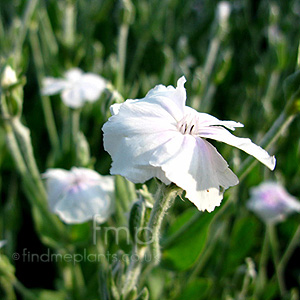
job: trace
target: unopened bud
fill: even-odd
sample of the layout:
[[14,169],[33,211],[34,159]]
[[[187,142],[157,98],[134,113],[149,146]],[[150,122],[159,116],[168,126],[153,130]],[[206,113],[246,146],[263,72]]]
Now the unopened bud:
[[119,14],[120,22],[124,24],[128,24],[128,25],[133,23],[135,16],[135,8],[131,1],[129,0],[120,0],[120,9]]
[[16,83],[17,83],[17,79],[16,72],[10,67],[12,66],[7,65],[4,70],[2,75],[1,82],[2,87],[6,88]]

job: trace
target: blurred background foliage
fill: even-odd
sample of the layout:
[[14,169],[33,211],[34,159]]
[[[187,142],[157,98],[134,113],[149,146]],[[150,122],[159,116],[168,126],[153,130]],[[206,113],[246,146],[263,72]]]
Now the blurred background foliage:
[[[41,83],[44,76],[62,77],[66,70],[75,67],[101,75],[111,83],[111,88],[106,91],[97,102],[85,105],[81,111],[80,125],[83,141],[87,141],[90,155],[82,166],[92,167],[102,174],[109,174],[110,158],[103,148],[101,127],[109,116],[109,105],[120,99],[141,98],[156,84],[175,85],[179,76],[186,76],[187,103],[200,111],[207,112],[223,120],[234,120],[243,123],[246,127],[237,130],[236,135],[249,137],[258,144],[284,109],[287,101],[284,95],[284,80],[299,68],[300,1],[237,0],[229,2],[231,12],[220,12],[220,2],[211,0],[125,0],[121,1],[105,0],[25,0],[1,1],[0,2],[0,72],[7,63],[13,66],[19,78],[25,79],[22,121],[30,130],[35,157],[41,174],[49,167],[69,168],[76,164],[68,138],[70,111],[61,101],[59,96],[41,96]],[[162,236],[163,257],[162,264],[151,271],[142,273],[141,286],[146,285],[150,293],[150,299],[251,299],[299,299],[300,273],[299,255],[300,248],[296,246],[283,272],[285,287],[284,297],[275,276],[274,259],[269,245],[262,268],[266,271],[262,279],[253,271],[259,269],[265,240],[265,225],[245,207],[250,188],[267,179],[280,180],[292,195],[300,199],[300,144],[299,140],[300,120],[296,117],[268,151],[277,157],[277,167],[273,173],[258,163],[238,186],[227,191],[222,205],[212,213],[199,213],[190,202],[177,199],[166,217],[165,230]],[[15,252],[22,253],[24,248],[33,253],[46,254],[48,250],[37,232],[29,202],[25,196],[5,141],[5,130],[0,126],[0,154],[1,236],[9,242],[1,251],[11,259],[6,264],[17,269],[10,281],[3,275],[1,283],[6,288],[1,298],[14,300],[9,281],[22,299],[107,299],[99,291],[99,267],[99,263],[81,263],[83,282],[80,293],[74,293],[75,286],[65,280],[68,266],[57,266],[49,262],[40,263],[13,261],[10,256]],[[117,178],[117,207],[122,201],[122,207],[108,224],[125,227],[130,204],[134,199],[131,185],[125,180]],[[68,246],[73,245],[78,253],[88,248],[91,253],[96,250],[91,245],[91,223],[66,227],[69,235]],[[279,256],[284,253],[299,225],[300,215],[294,215],[276,227],[277,251]],[[214,143],[235,172],[247,156],[226,145]],[[104,252],[117,253],[119,247],[127,253],[131,250],[125,238],[121,245],[114,245],[112,236],[109,245],[103,245]],[[153,183],[148,183],[149,190],[154,192]],[[100,283],[106,280],[101,274]]]

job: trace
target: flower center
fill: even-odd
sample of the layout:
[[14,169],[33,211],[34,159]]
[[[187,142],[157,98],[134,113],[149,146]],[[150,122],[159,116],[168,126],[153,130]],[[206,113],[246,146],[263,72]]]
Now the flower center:
[[177,129],[184,135],[188,134],[193,135],[197,135],[198,127],[198,122],[197,118],[198,116],[194,114],[186,114],[177,124]]

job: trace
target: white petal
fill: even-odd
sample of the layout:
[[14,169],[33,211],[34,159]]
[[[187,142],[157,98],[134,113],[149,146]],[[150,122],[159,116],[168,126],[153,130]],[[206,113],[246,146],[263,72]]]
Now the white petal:
[[238,127],[244,127],[244,125],[238,122],[232,121],[222,121],[213,116],[206,113],[199,113],[195,110],[189,107],[185,107],[186,114],[191,113],[195,113],[197,114],[198,124],[199,127],[211,126],[215,126],[217,125],[226,127],[229,129],[233,131]]
[[55,207],[59,200],[63,198],[64,197],[69,186],[70,185],[73,178],[71,177],[70,176],[70,172],[62,169],[49,169],[41,176],[46,180],[48,200],[49,206],[52,212],[54,212]]
[[182,118],[184,114],[184,110],[186,99],[186,91],[184,87],[184,82],[185,84],[186,80],[183,76],[177,81],[177,87],[169,86],[167,87],[163,85],[158,85],[152,89],[147,93],[146,97],[139,101],[146,101],[150,103],[161,105],[164,109],[170,113],[177,122]]
[[57,79],[50,77],[46,77],[48,78],[44,78],[43,83],[42,94],[45,95],[52,95],[60,93],[63,90],[69,86],[70,86],[68,82],[69,81],[67,81],[63,79]]
[[[55,213],[57,213],[64,222],[71,224],[82,223],[89,220],[93,219],[94,215],[101,216],[104,221],[110,216],[112,209],[111,211],[112,200],[111,202],[112,192],[110,193],[103,191],[102,187],[98,185],[93,186],[85,188],[75,191],[70,191],[62,200],[58,202],[55,208]],[[98,222],[100,220],[97,218]]]
[[144,134],[133,135],[129,137],[117,133],[113,135],[108,133],[107,126],[104,129],[104,147],[107,152],[109,152],[113,160],[111,170],[110,169],[111,174],[119,174],[125,177],[129,180],[135,183],[142,183],[153,177],[158,177],[167,184],[171,183],[161,174],[160,168],[155,168],[149,165],[149,160],[151,159],[153,151],[167,140],[171,138],[170,135],[163,133]]
[[81,79],[83,72],[81,69],[77,68],[73,68],[69,70],[65,73],[65,77],[69,82],[73,82],[78,81]]
[[95,74],[89,73],[83,75],[80,82],[80,86],[84,96],[84,99],[91,102],[96,101],[104,90],[106,86],[106,81],[101,77]]
[[62,99],[65,105],[71,108],[78,108],[83,106],[84,102],[84,96],[79,86],[73,86],[73,87],[66,89],[62,92]]
[[210,212],[217,206],[219,206],[223,197],[223,190],[238,183],[238,179],[228,167],[227,163],[211,144],[200,138],[195,138],[190,135],[182,135],[171,140],[158,149],[154,154],[150,164],[156,167],[160,166],[169,180],[186,191],[186,197],[197,206],[198,209],[202,211],[206,210]]
[[[104,148],[111,156],[113,161],[111,170],[111,174],[119,174],[136,183],[140,182],[144,182],[152,177],[156,176],[160,169],[149,166],[149,161],[154,150],[174,136],[180,134],[177,130],[175,121],[172,116],[159,105],[153,105],[146,102],[132,101],[127,101],[120,106],[118,106],[119,112],[111,117],[108,122],[104,124],[103,128],[104,136]],[[161,180],[166,183],[170,182],[161,175]]]
[[276,164],[276,160],[274,156],[271,157],[265,150],[253,143],[250,139],[246,138],[240,138],[233,135],[223,127],[215,126],[216,127],[212,126],[208,127],[203,127],[199,132],[199,136],[206,138],[213,139],[227,144],[238,148],[242,150],[251,155],[261,162],[266,165],[269,169],[274,170]]
[[110,106],[110,111],[112,116],[118,114],[121,106],[123,104],[121,103],[116,103]]

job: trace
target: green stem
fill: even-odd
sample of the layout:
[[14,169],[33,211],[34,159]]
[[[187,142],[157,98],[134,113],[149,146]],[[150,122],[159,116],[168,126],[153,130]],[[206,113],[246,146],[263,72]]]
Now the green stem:
[[[27,3],[24,14],[22,20],[22,25],[19,27],[21,28],[20,32],[16,41],[15,50],[16,48],[16,54],[18,59],[21,59],[22,48],[24,43],[27,32],[29,27],[30,27],[30,23],[35,10],[38,3],[38,0],[28,0]],[[19,62],[16,64],[19,65]]]
[[67,46],[71,48],[74,46],[75,40],[76,20],[76,9],[74,3],[71,2],[73,1],[66,1],[65,12],[64,22],[63,31],[64,41]]
[[242,300],[246,299],[246,297],[249,287],[251,277],[250,276],[249,272],[247,271],[244,277],[243,284],[242,283],[242,288],[237,298],[237,300]]
[[[50,142],[53,149],[55,153],[58,153],[60,148],[60,143],[54,118],[53,111],[51,105],[50,100],[48,96],[41,95],[41,99],[42,107],[45,119],[46,126],[48,133]],[[44,65],[42,53],[39,40],[37,34],[37,30],[31,30],[29,35],[30,39],[30,43],[33,54],[33,59],[36,71],[39,88],[40,92],[42,89],[42,81],[45,76]]]
[[127,42],[129,27],[129,25],[125,23],[122,23],[119,30],[118,45],[118,69],[116,83],[117,90],[122,94],[123,93],[124,85],[124,76],[125,68],[126,56]]
[[280,261],[279,260],[278,268],[280,272],[284,272],[286,265],[295,249],[299,244],[300,236],[300,227],[299,225],[289,244]]
[[[75,299],[83,299],[85,292],[85,284],[83,275],[81,267],[82,266],[78,263],[74,262],[72,266],[72,280],[74,296]],[[73,255],[75,254],[74,252]]]
[[15,288],[25,299],[32,300],[38,300],[38,297],[28,289],[19,281],[16,279],[13,284]]
[[47,198],[46,197],[46,193],[45,188],[41,179],[40,174],[35,160],[31,141],[29,129],[22,124],[18,118],[14,118],[11,120],[11,124],[12,128],[20,146],[20,149],[22,153],[29,172],[33,181],[38,189],[41,197]]
[[267,89],[266,93],[262,100],[263,105],[265,110],[268,115],[271,115],[272,113],[272,101],[275,95],[280,77],[280,73],[276,68],[271,74]]
[[[279,116],[275,121],[270,129],[265,135],[261,142],[260,141],[259,145],[267,150],[277,141],[282,134],[282,133],[286,131],[289,126],[294,119],[296,115],[289,115],[285,109]],[[238,177],[241,182],[246,176],[253,168],[258,161],[256,160],[251,156],[249,156],[241,165],[237,173]]]
[[204,75],[202,80],[203,82],[202,89],[203,94],[205,90],[210,77],[211,77],[214,65],[215,65],[216,60],[220,46],[221,41],[218,35],[211,40],[211,41],[208,48],[206,61],[204,67],[203,75]]
[[137,284],[141,271],[142,265],[142,261],[144,257],[146,249],[145,247],[137,248],[139,247],[135,246],[133,248],[131,262],[130,260],[130,264],[126,273],[126,277],[124,285],[122,291],[122,295],[125,299],[128,294]]
[[72,109],[71,112],[71,144],[72,149],[75,149],[75,165],[79,164],[78,163],[78,159],[79,155],[78,153],[79,149],[78,143],[78,139],[80,127],[80,114],[81,110],[79,109]]
[[22,178],[24,186],[24,191],[28,199],[32,205],[37,207],[43,216],[56,231],[58,237],[62,231],[62,224],[57,221],[56,217],[50,213],[47,204],[47,195],[36,164],[33,152],[30,136],[30,131],[23,125],[17,117],[11,117],[7,108],[6,102],[4,96],[1,99],[1,111],[3,118],[4,127],[6,134],[8,148],[13,159],[17,170],[20,174]]
[[134,59],[131,65],[129,73],[128,78],[130,81],[134,79],[134,77],[136,74],[137,70],[145,52],[146,47],[148,43],[148,34],[145,34],[145,35],[141,37],[138,41],[138,42],[134,56]]
[[64,154],[70,152],[71,148],[71,138],[72,134],[71,125],[71,109],[63,105],[62,108],[63,122],[62,135],[62,139],[63,143],[62,144],[62,150]]
[[286,291],[283,273],[281,272],[284,270],[280,270],[278,266],[279,266],[279,248],[278,241],[274,224],[267,224],[267,230],[270,242],[273,257],[274,265],[278,282],[281,296],[283,297],[286,293]]
[[258,297],[262,291],[265,285],[266,281],[266,270],[267,262],[269,255],[269,241],[268,236],[267,229],[266,227],[261,253],[258,270],[258,276],[257,276],[255,288],[254,295]]
[[193,99],[192,107],[193,107],[197,110],[198,110],[202,111],[208,107],[208,103],[203,99],[209,99],[204,96],[206,93],[208,84],[210,79],[212,75],[213,70],[218,54],[221,42],[220,38],[217,34],[211,41],[209,45],[203,70],[200,78],[201,84],[199,95],[200,96]]
[[[152,259],[153,265],[159,264],[161,257],[160,245],[159,240],[162,223],[164,216],[166,213],[172,202],[175,198],[180,188],[174,185],[166,186],[162,184],[159,188],[156,195],[155,200],[154,206],[151,213],[148,226],[149,228],[148,232],[151,233],[151,237],[148,236],[149,243],[149,247]],[[151,244],[150,242],[151,239]]]

